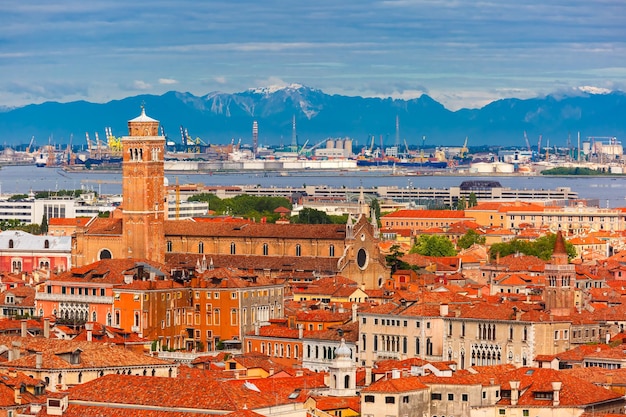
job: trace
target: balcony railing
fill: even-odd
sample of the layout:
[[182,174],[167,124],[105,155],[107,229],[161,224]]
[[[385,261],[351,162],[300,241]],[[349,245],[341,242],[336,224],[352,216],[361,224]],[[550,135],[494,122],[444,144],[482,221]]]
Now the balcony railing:
[[113,304],[113,297],[109,296],[100,296],[78,295],[51,293],[38,292],[35,296],[35,300],[49,301],[66,302],[93,303],[91,304]]

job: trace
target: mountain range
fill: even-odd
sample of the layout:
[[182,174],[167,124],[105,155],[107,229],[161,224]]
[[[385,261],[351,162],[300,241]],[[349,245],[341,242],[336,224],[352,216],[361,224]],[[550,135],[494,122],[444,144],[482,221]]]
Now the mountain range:
[[159,120],[169,141],[181,143],[180,127],[184,126],[192,138],[200,137],[204,143],[222,144],[241,139],[241,144],[252,144],[252,123],[257,120],[259,129],[259,145],[291,145],[293,138],[293,117],[296,122],[296,136],[299,146],[308,141],[309,146],[329,137],[352,137],[356,146],[369,145],[373,139],[377,146],[382,140],[386,146],[394,145],[397,137],[403,147],[405,139],[409,147],[461,146],[467,136],[469,146],[494,145],[526,147],[525,131],[534,150],[541,134],[544,145],[566,146],[569,139],[574,146],[579,132],[583,139],[616,137],[619,141],[626,134],[626,94],[622,92],[595,94],[583,92],[568,96],[554,95],[529,99],[501,99],[478,109],[449,110],[427,95],[408,100],[331,95],[299,84],[280,88],[259,88],[231,94],[215,92],[199,97],[191,94],[172,91],[161,95],[140,95],[100,104],[80,101],[66,103],[50,102],[29,105],[0,112],[0,144],[11,147],[29,143],[33,135],[37,145],[52,143],[79,145],[86,144],[85,132],[93,139],[96,131],[103,140],[105,127],[110,127],[115,136],[127,135],[127,121],[140,114],[140,107],[144,105],[149,116]]

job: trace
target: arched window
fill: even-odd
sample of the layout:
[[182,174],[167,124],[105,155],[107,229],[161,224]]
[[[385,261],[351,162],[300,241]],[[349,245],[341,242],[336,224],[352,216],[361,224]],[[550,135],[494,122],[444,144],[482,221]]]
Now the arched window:
[[78,377],[78,383],[82,383],[82,372],[79,372]]
[[8,245],[9,249],[15,248],[14,247],[14,243],[13,239],[10,239]]
[[299,244],[298,243],[295,247],[295,256],[301,256],[301,245]]
[[111,313],[107,313],[107,325],[110,326],[112,325],[112,317]]
[[299,347],[300,346],[296,345],[294,347],[294,359],[298,359],[299,357]]
[[92,320],[93,322],[97,322],[97,316],[96,311],[93,311],[92,314]]
[[329,247],[329,255],[330,257],[334,257],[335,255],[335,249],[334,245],[331,244]]
[[45,249],[49,249],[50,245],[49,244],[49,240],[46,239],[44,242],[44,247]]
[[111,259],[112,257],[112,255],[110,251],[106,249],[102,249],[104,250],[101,250],[99,255],[99,259]]
[[235,255],[236,253],[236,244],[233,242],[231,242],[230,247],[230,253],[231,255]]
[[266,243],[264,243],[262,248],[263,252],[263,255],[266,256],[268,255],[269,251],[269,245]]
[[350,389],[350,375],[345,375],[344,380],[344,388],[348,389],[349,387]]
[[199,242],[198,245],[198,253],[202,254],[203,252],[204,254],[204,244],[203,242]]
[[168,252],[172,252],[172,241],[170,240],[169,239],[166,243],[166,251]]

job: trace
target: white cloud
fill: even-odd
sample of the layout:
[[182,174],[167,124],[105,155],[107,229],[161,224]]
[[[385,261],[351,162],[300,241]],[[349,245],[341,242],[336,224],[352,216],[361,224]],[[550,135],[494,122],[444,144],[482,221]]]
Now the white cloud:
[[144,81],[140,80],[136,80],[133,82],[133,86],[135,89],[142,90],[148,90],[152,88],[152,85]]
[[178,84],[178,80],[165,78],[160,78],[158,81],[159,84],[166,85]]
[[226,84],[227,82],[227,81],[226,77],[222,76],[216,76],[215,78],[214,76],[214,81],[220,84]]

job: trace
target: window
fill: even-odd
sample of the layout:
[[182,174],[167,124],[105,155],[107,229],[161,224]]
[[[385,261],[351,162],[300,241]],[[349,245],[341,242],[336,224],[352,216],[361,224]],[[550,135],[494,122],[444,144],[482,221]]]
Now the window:
[[406,404],[410,403],[409,402],[409,396],[403,396],[402,398],[402,402]]
[[374,403],[375,401],[375,397],[372,395],[365,395],[364,398],[364,402],[369,403]]
[[499,415],[504,415],[506,414],[506,410],[504,409],[499,409]]
[[395,402],[395,397],[391,396],[386,396],[385,399],[385,403],[388,404],[394,404]]
[[524,409],[523,411],[523,415],[524,417],[528,417],[529,415],[529,411],[528,409]]
[[264,243],[263,246],[263,255],[266,256],[269,254],[269,245],[266,243]]
[[230,253],[231,255],[235,255],[236,253],[236,244],[233,242],[231,242],[230,247]]
[[467,402],[468,400],[468,394],[462,394],[462,398],[461,396],[463,402]]
[[199,242],[198,247],[198,253],[202,254],[203,252],[204,254],[204,244],[203,242]]
[[295,256],[301,256],[301,245],[299,244],[298,243],[295,247]]
[[448,393],[448,401],[454,401],[454,394],[452,393]]
[[172,241],[168,240],[166,243],[166,251],[168,252],[172,252]]
[[334,257],[335,255],[335,249],[334,245],[331,244],[329,247],[329,255],[330,257]]
[[431,393],[431,400],[441,400],[442,398],[442,394],[440,393]]

